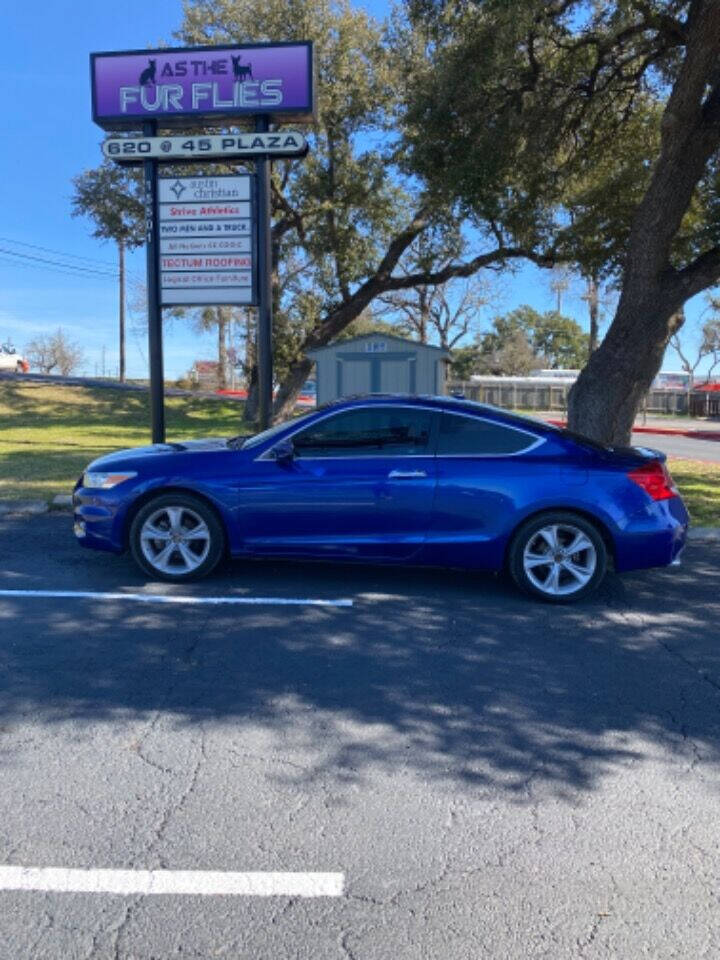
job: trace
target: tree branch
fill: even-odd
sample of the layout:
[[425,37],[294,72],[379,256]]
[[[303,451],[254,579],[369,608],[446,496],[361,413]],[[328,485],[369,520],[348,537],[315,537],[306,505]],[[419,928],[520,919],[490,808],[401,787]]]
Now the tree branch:
[[283,193],[273,180],[271,184],[272,197],[278,209],[282,210],[284,215],[282,219],[275,224],[273,228],[274,234],[276,226],[278,238],[293,227],[296,230],[301,241],[305,243],[305,234],[303,217],[289,202]]
[[436,286],[456,277],[469,277],[481,269],[498,265],[509,260],[526,259],[540,266],[549,267],[556,264],[557,256],[554,248],[541,252],[519,247],[500,247],[482,254],[465,263],[449,265],[438,271],[426,271],[400,276],[392,276],[392,270],[404,252],[427,223],[424,212],[420,211],[406,230],[394,239],[375,274],[363,283],[351,296],[329,312],[318,328],[309,335],[302,350],[309,350],[324,345],[360,314],[370,302],[383,293],[418,286]]
[[483,268],[494,266],[508,260],[527,259],[539,266],[550,267],[556,265],[557,257],[554,249],[539,253],[525,248],[500,246],[494,250],[479,255],[469,261],[459,264],[450,264],[437,271],[423,271],[396,277],[389,277],[384,285],[384,290],[398,290],[421,285],[439,285],[457,277],[469,277]]
[[682,285],[683,293],[683,301],[716,284],[720,278],[720,245],[710,249],[699,256],[691,263],[681,270],[674,273],[673,279]]

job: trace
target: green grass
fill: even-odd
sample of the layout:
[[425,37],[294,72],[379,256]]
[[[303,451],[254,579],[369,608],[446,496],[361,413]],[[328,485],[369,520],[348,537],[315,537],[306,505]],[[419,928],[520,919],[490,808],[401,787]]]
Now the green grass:
[[690,513],[692,524],[698,526],[720,526],[720,464],[680,459],[670,459],[669,464],[670,471]]
[[[70,492],[78,476],[90,461],[114,450],[150,443],[149,396],[147,392],[124,391],[119,389],[59,386],[27,382],[0,382],[0,499],[46,499],[58,493]],[[247,431],[242,422],[242,403],[219,398],[167,397],[166,402],[167,439],[176,440],[207,436],[229,436]]]

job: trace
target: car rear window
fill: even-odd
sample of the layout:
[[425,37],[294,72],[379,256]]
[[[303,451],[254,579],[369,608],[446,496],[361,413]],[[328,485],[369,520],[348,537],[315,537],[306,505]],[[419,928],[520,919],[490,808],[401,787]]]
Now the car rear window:
[[507,455],[520,453],[535,444],[539,438],[532,434],[517,429],[474,417],[445,413],[441,419],[437,453],[441,456]]

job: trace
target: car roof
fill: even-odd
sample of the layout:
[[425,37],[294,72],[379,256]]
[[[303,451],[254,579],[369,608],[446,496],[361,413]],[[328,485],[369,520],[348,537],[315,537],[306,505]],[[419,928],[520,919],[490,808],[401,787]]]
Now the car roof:
[[434,407],[438,409],[479,416],[484,416],[509,424],[551,433],[560,433],[557,427],[531,417],[527,417],[501,408],[460,397],[435,395],[385,394],[374,393],[341,398],[318,407],[323,410],[350,408],[356,406],[379,405],[383,406],[394,405],[403,406]]

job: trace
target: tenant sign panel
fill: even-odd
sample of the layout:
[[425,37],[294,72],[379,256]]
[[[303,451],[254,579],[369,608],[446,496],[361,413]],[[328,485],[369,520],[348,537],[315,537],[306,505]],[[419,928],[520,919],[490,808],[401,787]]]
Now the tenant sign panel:
[[311,119],[314,112],[313,69],[313,50],[310,41],[232,46],[210,46],[91,54],[93,120],[107,131],[139,128],[144,121],[157,120],[162,127],[222,124],[228,116],[267,114],[276,118]]
[[256,303],[255,292],[254,220],[251,175],[186,178],[161,178],[158,182],[160,295],[161,305],[247,305]]

